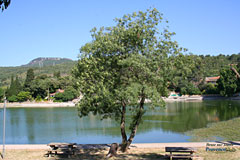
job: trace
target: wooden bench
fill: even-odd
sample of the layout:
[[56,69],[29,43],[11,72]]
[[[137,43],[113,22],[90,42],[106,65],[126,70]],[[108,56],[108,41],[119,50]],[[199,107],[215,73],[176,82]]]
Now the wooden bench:
[[[199,156],[192,154],[196,152],[196,149],[195,148],[187,147],[165,147],[165,152],[170,152],[170,154],[166,154],[167,157],[170,157],[170,160],[174,159],[172,158],[181,159],[194,159],[192,158],[197,157]],[[174,152],[181,153],[190,153],[188,154],[173,154]]]
[[76,155],[77,148],[76,143],[49,143],[48,146],[51,147],[48,151],[47,149],[47,153],[44,155],[48,157],[50,156],[52,157],[57,155],[66,156],[69,158],[70,158],[74,155]]

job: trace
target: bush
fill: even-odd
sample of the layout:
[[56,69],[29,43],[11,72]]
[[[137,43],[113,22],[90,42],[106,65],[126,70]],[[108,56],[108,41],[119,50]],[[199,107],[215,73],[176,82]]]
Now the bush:
[[204,85],[203,89],[204,87],[203,94],[219,94],[219,92],[217,87],[218,86],[211,83],[209,83],[205,85]]
[[42,101],[42,97],[39,95],[38,94],[35,100],[37,102],[38,102]]
[[77,90],[72,87],[68,87],[63,93],[56,93],[55,98],[54,96],[55,100],[53,101],[58,102],[65,102],[70,101],[77,97],[78,95],[78,94]]
[[56,93],[54,97],[54,102],[63,102],[64,97],[63,93]]
[[31,99],[31,95],[30,92],[21,91],[17,96],[17,98],[19,102],[23,102]]
[[197,87],[193,84],[191,83],[187,83],[189,84],[184,87],[181,87],[180,92],[182,95],[197,95],[201,94],[201,93],[198,87]]
[[11,102],[18,102],[18,99],[16,95],[11,95],[13,96],[8,97],[8,101]]

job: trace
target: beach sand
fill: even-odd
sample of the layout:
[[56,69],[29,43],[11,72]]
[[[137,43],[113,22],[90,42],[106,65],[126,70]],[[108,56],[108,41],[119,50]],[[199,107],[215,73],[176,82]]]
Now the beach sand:
[[[231,160],[235,160],[239,159],[240,155],[240,142],[232,142],[233,146],[230,146],[236,150],[233,152],[214,152],[206,151],[207,142],[188,142],[184,143],[152,143],[132,144],[129,151],[127,153],[123,153],[119,151],[117,156],[109,159],[132,159],[157,160],[166,158],[165,156],[166,152],[165,151],[165,147],[169,146],[170,147],[193,147],[198,149],[196,154],[200,157],[202,157],[207,160],[224,160],[226,159]],[[5,159],[10,160],[39,160],[54,159],[54,157],[44,157],[44,154],[46,154],[49,148],[46,144],[44,145],[6,145],[5,155]],[[83,145],[79,144],[78,147],[79,150],[77,156],[69,159],[85,159],[94,160],[103,159],[107,159],[106,155],[109,149],[110,144],[94,144],[96,145],[88,144]],[[208,142],[213,144],[215,142]],[[0,144],[0,150],[2,147]],[[219,144],[220,142],[215,143]],[[223,142],[220,143],[224,144]]]
[[[6,103],[6,107],[9,108],[16,108],[14,107],[18,108],[22,107],[26,108],[43,107],[75,107],[75,103],[71,102],[59,102],[61,103],[55,102],[25,102],[21,103]],[[4,104],[2,103],[0,103],[0,108],[2,108]]]

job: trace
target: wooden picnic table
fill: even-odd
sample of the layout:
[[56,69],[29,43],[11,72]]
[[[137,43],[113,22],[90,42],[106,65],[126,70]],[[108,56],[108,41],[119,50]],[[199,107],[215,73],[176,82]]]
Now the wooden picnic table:
[[77,150],[77,144],[75,143],[49,143],[48,145],[50,148],[47,153],[48,154],[44,154],[49,157],[50,156],[59,155],[63,155],[69,157],[67,158],[71,158],[74,154],[75,156],[75,154]]
[[[170,160],[172,160],[174,158],[189,159],[193,159],[193,157],[197,157],[199,156],[192,154],[196,152],[196,149],[191,147],[165,147],[165,152],[170,152],[170,154],[166,154],[166,156],[170,157]],[[181,153],[190,153],[188,154],[173,154],[174,152]]]

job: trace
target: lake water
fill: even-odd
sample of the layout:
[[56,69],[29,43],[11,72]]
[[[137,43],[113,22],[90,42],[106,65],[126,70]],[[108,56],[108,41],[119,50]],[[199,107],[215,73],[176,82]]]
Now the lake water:
[[[114,120],[108,119],[101,121],[99,116],[90,115],[87,117],[80,118],[78,117],[76,108],[7,108],[6,117],[6,144],[44,144],[52,142],[74,142],[84,144],[106,143],[121,142],[121,139],[119,126],[119,122],[115,122]],[[213,122],[228,120],[240,116],[240,101],[222,101],[187,102],[177,102],[167,103],[166,108],[157,109],[153,111],[149,111],[145,113],[143,122],[138,129],[137,134],[134,140],[134,143],[149,143],[172,142],[187,142],[190,137],[186,136],[185,132],[190,130],[204,127]],[[0,110],[0,145],[2,142],[3,112],[2,107]],[[126,118],[130,119],[130,115]]]

